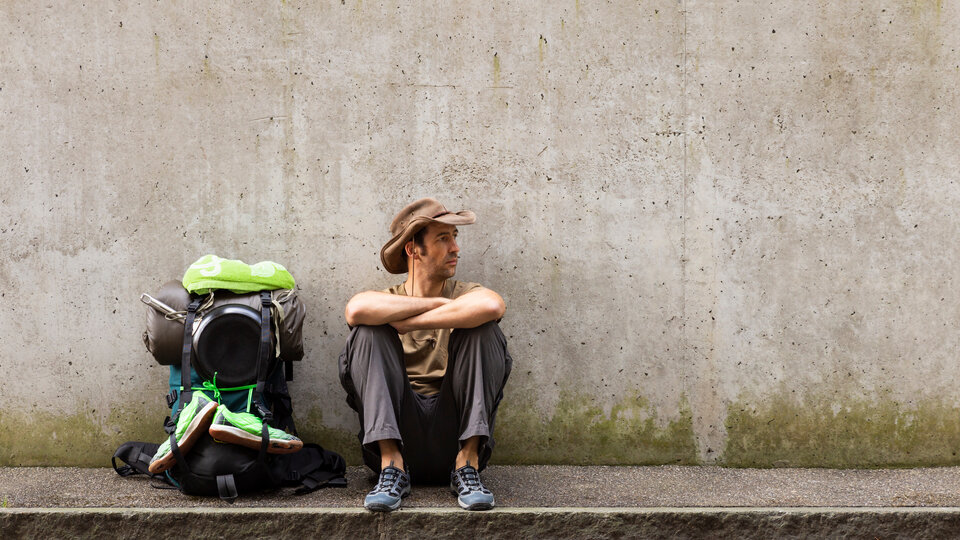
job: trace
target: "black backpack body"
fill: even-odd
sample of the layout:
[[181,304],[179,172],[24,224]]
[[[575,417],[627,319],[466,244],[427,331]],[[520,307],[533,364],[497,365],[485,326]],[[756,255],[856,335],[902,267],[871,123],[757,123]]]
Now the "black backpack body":
[[[153,487],[164,489],[177,489],[186,495],[218,496],[229,503],[241,495],[283,487],[297,487],[296,494],[301,495],[326,487],[346,487],[345,462],[340,455],[315,444],[305,444],[301,450],[293,454],[273,455],[251,450],[240,446],[217,443],[208,435],[204,435],[186,455],[184,460],[165,473],[151,475],[147,468],[159,445],[154,443],[136,442],[125,442],[115,453],[112,459],[114,469],[121,476],[145,474],[158,481]],[[118,466],[118,458],[123,464]]]
[[[298,486],[297,494],[307,493],[323,487],[342,487],[346,485],[344,461],[342,457],[315,444],[305,444],[301,450],[291,454],[268,454],[268,425],[297,435],[292,415],[292,405],[286,382],[292,379],[291,363],[280,361],[271,311],[276,306],[270,290],[238,296],[238,303],[226,302],[207,310],[196,325],[197,315],[202,306],[210,307],[212,297],[191,297],[183,318],[183,337],[179,365],[171,365],[171,391],[167,396],[167,403],[173,413],[164,423],[176,464],[164,473],[150,476],[189,495],[214,495],[231,502],[240,495],[286,486]],[[262,444],[259,451],[236,445],[217,442],[204,432],[187,454],[181,453],[173,434],[185,403],[190,403],[193,391],[202,391],[234,412],[247,412],[257,415],[263,422]],[[114,469],[122,476],[141,473],[150,474],[147,468],[159,444],[130,442],[119,447],[113,458]],[[259,311],[250,306],[256,305],[254,295],[259,296]],[[118,467],[117,458],[127,464]]]

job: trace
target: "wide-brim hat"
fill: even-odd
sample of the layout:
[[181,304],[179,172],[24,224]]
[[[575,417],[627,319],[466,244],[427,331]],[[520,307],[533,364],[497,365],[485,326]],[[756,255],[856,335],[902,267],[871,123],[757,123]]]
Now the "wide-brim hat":
[[390,225],[390,233],[394,236],[381,248],[381,261],[388,272],[395,274],[407,273],[407,267],[404,254],[404,246],[417,232],[431,223],[442,223],[452,225],[465,225],[475,223],[476,215],[471,211],[450,212],[439,202],[432,198],[423,198],[408,205],[397,214]]

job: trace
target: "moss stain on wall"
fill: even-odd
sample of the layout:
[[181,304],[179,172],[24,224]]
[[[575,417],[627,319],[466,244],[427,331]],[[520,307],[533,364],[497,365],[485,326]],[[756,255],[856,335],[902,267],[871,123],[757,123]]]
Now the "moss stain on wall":
[[856,468],[958,465],[960,444],[960,411],[956,405],[933,399],[924,399],[909,404],[895,400],[883,393],[879,399],[839,399],[829,396],[810,396],[801,400],[782,394],[773,398],[764,398],[761,406],[742,401],[729,405],[725,425],[729,436],[719,464],[736,467],[772,467],[776,466]]
[[[128,441],[142,441],[159,443],[164,439],[163,419],[170,411],[161,405],[154,410],[146,410],[142,407],[114,407],[106,418],[101,418],[92,412],[82,412],[69,415],[36,410],[28,414],[16,415],[6,412],[0,412],[0,466],[62,466],[109,467],[112,455],[121,444]],[[81,406],[78,410],[91,411],[90,406]]]
[[[159,443],[164,439],[163,420],[171,411],[162,405],[147,411],[142,407],[114,408],[105,419],[99,418],[89,406],[78,407],[85,412],[68,415],[39,411],[20,416],[0,411],[0,466],[58,466],[109,467],[112,454],[121,444],[128,441],[141,441]],[[325,427],[321,411],[315,409],[304,415],[295,415],[301,437],[306,442],[317,443],[328,449],[338,452],[352,465],[361,464],[359,445],[356,435],[347,430]]]
[[305,414],[294,414],[294,419],[297,425],[299,434],[302,440],[307,443],[315,443],[342,455],[349,465],[362,465],[362,461],[359,440],[356,433],[345,429],[328,427],[323,423],[323,414],[321,408],[313,408]]
[[679,418],[659,423],[656,412],[646,399],[638,395],[632,395],[615,403],[608,414],[590,395],[562,391],[558,405],[549,417],[543,416],[533,398],[511,396],[503,402],[498,413],[494,434],[497,446],[492,459],[496,464],[697,464],[696,449],[691,412],[686,400],[681,401]]

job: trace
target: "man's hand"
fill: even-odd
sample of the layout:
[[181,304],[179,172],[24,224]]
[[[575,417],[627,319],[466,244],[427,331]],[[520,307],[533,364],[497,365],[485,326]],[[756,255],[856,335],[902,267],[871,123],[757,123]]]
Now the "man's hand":
[[347,322],[350,326],[365,325],[376,326],[403,320],[450,303],[452,300],[442,297],[413,297],[393,294],[376,291],[367,291],[355,295],[348,303],[345,309],[345,317]]

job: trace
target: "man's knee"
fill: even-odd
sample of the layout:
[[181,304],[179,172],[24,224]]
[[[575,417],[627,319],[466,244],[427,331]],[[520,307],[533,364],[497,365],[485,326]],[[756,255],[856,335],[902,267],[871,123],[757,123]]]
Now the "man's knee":
[[[474,328],[466,329],[457,329],[451,334],[450,343],[451,356],[459,358],[463,361],[470,362],[472,358],[482,362],[499,364],[507,361],[507,340],[496,321],[490,321]],[[485,351],[475,355],[471,354],[466,351]],[[468,353],[464,355],[460,353]]]
[[369,326],[367,325],[356,325],[352,330],[348,340],[350,344],[365,343],[389,343],[399,339],[397,332],[392,326],[388,325]]
[[496,320],[488,322],[473,328],[464,328],[455,330],[451,336],[452,341],[455,337],[458,339],[491,339],[502,340],[505,344],[505,339]]
[[376,364],[386,366],[387,371],[395,371],[403,368],[403,351],[399,336],[395,329],[389,325],[372,326],[358,325],[352,329],[343,356],[341,370],[346,370],[366,372],[369,366]]

